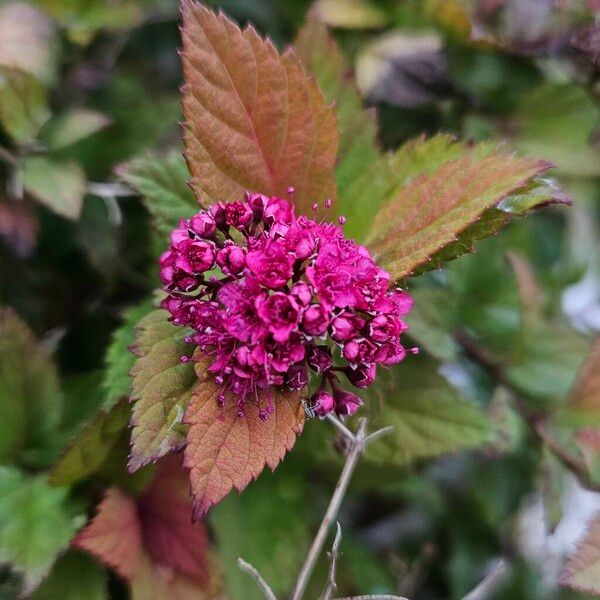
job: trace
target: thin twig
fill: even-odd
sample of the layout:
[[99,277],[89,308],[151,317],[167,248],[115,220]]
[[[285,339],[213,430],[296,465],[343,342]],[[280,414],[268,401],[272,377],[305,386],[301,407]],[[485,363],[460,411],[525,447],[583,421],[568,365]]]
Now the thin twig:
[[353,432],[349,429],[332,413],[328,413],[326,417],[340,432],[352,442],[355,440],[355,436]]
[[336,576],[337,560],[339,556],[339,548],[342,535],[340,523],[338,521],[337,526],[336,533],[329,556],[330,564],[328,575],[328,579],[323,593],[320,600],[331,600],[334,591],[337,587],[336,580]]
[[485,600],[491,596],[502,584],[508,576],[510,571],[509,566],[506,560],[500,559],[494,567],[474,589],[465,596],[464,596],[462,600]]
[[460,332],[455,335],[456,341],[462,346],[465,353],[487,371],[493,379],[510,391],[513,401],[513,406],[538,440],[548,448],[567,470],[574,474],[581,486],[592,491],[600,492],[600,485],[593,482],[591,478],[586,465],[582,458],[571,452],[560,443],[546,427],[544,416],[533,412],[529,408],[521,399],[518,392],[506,377],[503,367],[488,354],[485,349],[481,348],[473,338],[464,332]]
[[256,569],[250,564],[245,561],[241,558],[238,558],[238,565],[241,570],[245,572],[252,577],[260,588],[264,595],[267,600],[278,600],[268,584]]
[[90,194],[100,197],[108,197],[112,198],[137,196],[137,193],[129,187],[124,184],[120,183],[94,182],[88,182],[87,189]]
[[363,451],[366,434],[366,418],[359,418],[358,428],[350,447],[343,469],[324,517],[299,575],[291,600],[301,600],[305,591],[317,560],[322,550],[331,523],[335,520],[358,461]]
[[381,437],[387,434],[392,432],[395,428],[392,424],[391,426],[387,426],[380,429],[368,435],[365,439],[365,444],[367,445],[375,441]]

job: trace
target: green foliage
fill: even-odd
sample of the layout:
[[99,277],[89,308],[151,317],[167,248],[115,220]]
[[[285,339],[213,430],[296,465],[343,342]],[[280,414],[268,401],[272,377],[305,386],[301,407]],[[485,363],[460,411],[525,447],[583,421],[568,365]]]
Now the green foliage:
[[400,364],[379,377],[375,389],[369,391],[367,408],[372,428],[393,426],[393,430],[369,447],[365,458],[379,463],[401,465],[461,449],[475,448],[492,440],[492,431],[489,421],[479,407],[471,401],[462,397],[438,374],[434,363],[424,360],[413,359],[409,362]]
[[[598,522],[590,521],[562,576],[563,592],[539,583],[549,557],[529,548],[527,562],[519,556],[527,542],[554,533],[557,541],[575,516],[571,470],[582,485],[596,488],[600,478],[600,419],[596,344],[587,352],[597,328],[598,161],[598,67],[593,50],[581,43],[594,18],[586,3],[497,2],[491,14],[480,0],[292,0],[211,0],[206,4],[225,11],[242,27],[253,23],[259,34],[229,28],[231,38],[221,45],[218,30],[203,29],[215,47],[186,43],[186,77],[203,90],[186,108],[188,157],[197,163],[205,149],[211,155],[191,175],[181,153],[178,6],[171,0],[10,0],[0,5],[0,304],[0,339],[0,597],[41,600],[122,598],[128,592],[113,568],[115,548],[95,540],[107,568],[68,545],[107,489],[117,490],[142,517],[137,526],[117,509],[129,542],[144,541],[131,590],[134,598],[261,598],[254,581],[236,567],[239,556],[254,564],[280,597],[290,591],[339,475],[347,443],[327,422],[312,418],[290,454],[304,413],[287,411],[288,429],[268,443],[241,420],[217,421],[213,390],[179,357],[192,351],[150,298],[157,283],[156,260],[179,221],[215,200],[230,200],[258,180],[280,188],[296,184],[303,210],[337,191],[336,213],[347,216],[346,234],[373,247],[415,299],[403,340],[421,351],[391,370],[380,369],[377,386],[362,392],[369,430],[393,426],[360,460],[339,515],[343,530],[335,597],[392,594],[413,598],[463,598],[505,552],[512,572],[494,594],[504,600],[565,600],[585,597],[575,590],[598,591]],[[214,535],[206,558],[192,538],[176,552],[150,556],[175,534],[170,550],[187,539],[192,508],[186,482],[191,479],[197,502],[205,507],[233,486],[248,488],[230,494],[207,514]],[[173,512],[171,479],[159,478],[160,464],[127,471],[183,446],[191,422],[196,429],[186,455],[193,474],[168,467],[183,483]],[[171,570],[171,560],[185,568],[187,558],[210,561],[211,589],[202,590]],[[327,556],[322,555],[306,597],[318,597],[327,575]],[[546,532],[529,518],[529,498],[543,502]],[[151,489],[163,499],[160,523],[143,526],[158,515],[145,501]],[[376,104],[378,89],[412,91],[412,105],[398,92]],[[226,459],[239,445],[248,443],[245,465]],[[533,156],[532,170],[512,178],[522,156]],[[246,42],[254,44],[256,66],[237,54]],[[275,81],[251,86],[257,64]],[[397,269],[398,257],[410,245],[419,256]],[[276,472],[248,481],[286,455]],[[555,162],[557,180],[535,174]],[[470,217],[454,209],[482,200]],[[198,410],[184,417],[194,390]],[[283,51],[292,42],[302,66]],[[338,117],[340,148],[334,155],[336,113]],[[285,145],[288,165],[274,159]],[[200,467],[203,460],[213,464],[208,478]],[[315,78],[324,100],[302,68]],[[133,411],[133,449],[128,428]],[[211,64],[217,53],[224,71]],[[197,195],[186,185],[195,178]]]
[[25,189],[35,198],[58,214],[70,219],[77,219],[80,213],[86,189],[85,174],[76,162],[52,160],[45,157],[31,157],[24,160],[23,165],[23,180]]
[[142,196],[145,205],[153,218],[153,224],[162,248],[173,229],[177,227],[182,218],[188,218],[199,210],[198,203],[187,183],[189,175],[185,162],[180,153],[174,152],[163,158],[152,157],[140,158],[126,165],[121,171],[121,178]]
[[28,477],[11,467],[0,467],[0,561],[10,563],[14,569],[24,574],[26,587],[32,589],[49,571],[59,552],[65,549],[78,527],[83,524],[84,518],[75,511],[68,501],[66,488],[54,488],[48,485],[44,476]]
[[262,598],[261,591],[252,586],[247,574],[240,570],[237,564],[238,556],[252,563],[272,586],[275,593],[280,595],[290,591],[308,548],[310,540],[307,524],[311,522],[310,505],[310,490],[303,478],[292,471],[284,474],[280,470],[274,474],[264,475],[241,494],[230,495],[211,512],[210,518],[218,540],[228,596],[233,600],[258,600]]
[[80,552],[71,550],[57,560],[48,576],[31,596],[31,600],[51,600],[55,598],[60,598],[66,600],[105,600],[108,596],[108,585],[106,572],[95,560]]
[[94,473],[101,467],[119,440],[129,420],[130,410],[126,399],[122,399],[107,410],[101,410],[96,416],[79,434],[68,446],[52,469],[50,476],[50,481],[52,485],[60,486],[73,484]]
[[130,372],[135,363],[135,356],[130,348],[135,343],[135,329],[140,320],[152,310],[154,303],[150,298],[124,312],[122,325],[113,332],[112,340],[107,350],[106,357],[106,369],[104,375],[103,386],[106,395],[105,406],[111,407],[123,397],[129,397],[131,386],[131,379]]
[[34,338],[32,333],[13,311],[3,308],[0,312],[0,405],[3,415],[0,439],[0,459],[4,463],[14,460],[20,460],[26,463],[45,464],[52,460],[52,456],[56,449],[54,435],[60,423],[63,399],[55,366],[48,353]]

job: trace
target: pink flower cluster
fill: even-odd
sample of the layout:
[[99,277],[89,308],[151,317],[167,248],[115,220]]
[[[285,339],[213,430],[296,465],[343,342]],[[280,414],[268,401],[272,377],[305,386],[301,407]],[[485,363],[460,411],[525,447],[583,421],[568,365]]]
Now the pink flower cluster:
[[217,204],[181,223],[172,233],[170,248],[160,257],[160,276],[167,295],[161,306],[170,312],[173,324],[191,327],[195,332],[185,339],[212,360],[209,368],[221,390],[218,403],[224,405],[229,391],[235,397],[242,417],[247,402],[258,402],[261,419],[273,412],[273,395],[267,391],[273,386],[299,390],[308,385],[310,371],[320,377],[318,388],[306,406],[312,414],[323,416],[334,410],[337,414],[353,414],[362,403],[358,396],[340,388],[340,375],[359,388],[365,388],[374,382],[377,365],[390,366],[402,360],[407,352],[400,342],[400,334],[407,328],[401,317],[411,310],[412,298],[401,290],[389,290],[390,275],[376,265],[366,248],[345,237],[341,226],[295,215],[294,206],[285,199],[248,193],[243,201]]

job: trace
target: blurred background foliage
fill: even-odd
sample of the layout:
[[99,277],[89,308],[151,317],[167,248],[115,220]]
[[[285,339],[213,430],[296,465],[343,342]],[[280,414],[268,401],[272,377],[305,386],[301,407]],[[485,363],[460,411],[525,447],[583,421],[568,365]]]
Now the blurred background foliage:
[[[583,488],[599,485],[598,446],[582,442],[581,431],[600,426],[599,413],[566,400],[592,339],[600,330],[600,37],[594,0],[216,0],[209,2],[243,24],[251,22],[281,49],[292,42],[309,13],[332,30],[364,102],[376,111],[378,142],[383,149],[394,149],[415,136],[445,132],[476,141],[492,138],[515,150],[554,161],[556,179],[573,200],[573,207],[552,207],[511,223],[500,235],[478,243],[476,252],[409,282],[416,301],[409,332],[422,354],[387,373],[367,402],[372,423],[396,424],[394,439],[383,439],[367,453],[357,472],[341,516],[344,535],[339,570],[338,594],[397,593],[415,600],[462,599],[500,559],[509,564],[508,574],[489,598],[545,600],[586,596],[556,587],[565,557],[600,504],[598,494]],[[125,475],[127,411],[117,402],[128,386],[128,360],[110,370],[133,341],[133,327],[157,283],[156,255],[166,240],[135,191],[163,177],[165,210],[194,205],[181,168],[178,7],[175,0],[4,0],[0,5],[0,305],[0,423],[0,564],[0,598],[16,598],[20,590],[36,599],[123,598],[128,594],[118,577],[85,555],[65,549],[106,485],[117,484],[134,494],[152,474]],[[290,589],[340,470],[341,459],[328,424],[313,421],[276,474],[264,474],[240,496],[231,495],[210,513],[209,522],[229,598],[260,598],[234,563],[239,555],[252,562],[280,594]],[[102,407],[111,408],[111,421],[90,437],[90,458],[76,479],[47,474],[66,446]],[[586,463],[585,481],[577,481],[547,448],[556,439]],[[322,560],[310,597],[317,597],[328,565]],[[361,210],[356,208],[351,226],[361,232]],[[169,159],[141,159],[150,151]],[[545,423],[541,437],[536,419]]]

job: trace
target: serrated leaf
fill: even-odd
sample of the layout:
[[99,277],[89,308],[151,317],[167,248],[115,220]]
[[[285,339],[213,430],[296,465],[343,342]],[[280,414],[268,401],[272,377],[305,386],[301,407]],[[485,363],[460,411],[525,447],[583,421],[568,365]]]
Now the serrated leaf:
[[0,66],[21,71],[32,75],[37,79],[47,84],[54,81],[56,62],[55,57],[55,39],[56,29],[53,23],[46,13],[28,3],[21,1],[7,3],[0,8]]
[[210,517],[215,532],[224,573],[225,585],[229,600],[260,600],[264,598],[259,589],[249,586],[248,576],[239,569],[238,557],[251,561],[268,582],[277,596],[284,597],[293,586],[298,570],[297,565],[302,563],[308,549],[310,532],[306,525],[311,521],[310,490],[303,478],[298,474],[281,470],[273,474],[265,474],[241,494],[231,494],[211,510]]
[[51,600],[60,598],[62,600],[108,600],[108,578],[105,570],[89,556],[77,551],[70,551],[56,561],[50,574],[42,583],[31,596],[31,600]]
[[234,488],[240,491],[259,475],[267,465],[274,470],[288,450],[292,448],[298,435],[302,430],[306,415],[300,401],[302,391],[285,392],[274,389],[268,391],[273,402],[274,411],[264,422],[259,416],[259,404],[266,406],[267,402],[266,392],[259,392],[256,402],[246,402],[244,417],[238,416],[239,410],[235,397],[227,396],[224,407],[220,408],[216,400],[220,390],[207,373],[202,373],[203,365],[198,362],[198,370],[202,380],[196,387],[183,421],[189,426],[184,464],[190,469],[191,492],[194,499],[194,518],[201,518],[211,506],[219,502]]
[[354,182],[372,169],[372,164],[380,157],[376,140],[377,130],[375,111],[363,109],[362,100],[342,54],[334,39],[323,24],[314,18],[310,18],[300,31],[294,44],[300,58],[308,71],[314,75],[319,86],[327,100],[335,103],[339,119],[340,135],[339,154],[335,172],[339,196],[339,205],[338,212],[344,215],[350,214],[358,217],[348,220],[345,230],[348,236],[356,237],[364,226],[359,216],[368,206],[354,206],[356,201],[350,192],[350,188]]
[[404,362],[388,371],[379,373],[375,389],[369,391],[366,405],[371,414],[371,428],[394,426],[394,430],[369,447],[365,456],[371,461],[403,465],[419,459],[432,458],[448,452],[477,447],[492,440],[493,434],[490,424],[482,410],[473,402],[463,398],[436,372],[434,363],[413,357]]
[[[392,273],[394,280],[413,274],[417,270],[431,268],[427,263],[433,259],[434,268],[443,260],[456,257],[470,248],[469,240],[487,236],[499,229],[507,219],[503,211],[485,214],[496,207],[504,197],[530,183],[531,179],[548,169],[550,164],[537,159],[524,158],[492,152],[483,154],[476,149],[456,159],[444,163],[433,172],[419,175],[410,180],[397,194],[394,198],[380,209],[373,222],[369,239],[369,246],[381,266]],[[435,255],[441,251],[446,253],[436,260]]]
[[136,499],[115,487],[109,489],[98,507],[96,517],[74,538],[73,545],[92,554],[119,573],[130,585],[134,598],[207,598],[219,577],[213,572],[209,572],[208,539],[203,523],[191,523],[191,507],[187,489],[187,473],[181,467],[181,459],[173,457],[161,462],[155,478],[149,488]]
[[51,454],[56,436],[56,431],[61,419],[63,399],[55,366],[48,352],[38,344],[29,328],[11,309],[0,309],[0,430],[0,462],[5,462],[20,455],[21,460],[37,462],[41,456]]
[[600,518],[596,517],[589,526],[588,530],[583,539],[579,544],[575,552],[568,560],[565,570],[560,579],[561,584],[583,592],[589,592],[595,594],[600,594]]
[[105,391],[104,407],[110,407],[123,397],[129,396],[132,380],[130,372],[135,363],[135,355],[129,350],[135,340],[135,329],[140,320],[150,312],[154,304],[153,299],[148,299],[130,308],[123,313],[123,321],[120,327],[113,332],[112,339],[107,351],[105,359],[106,367],[102,384]]
[[49,486],[44,476],[26,476],[14,468],[0,467],[0,563],[10,563],[15,570],[23,573],[25,578],[25,591],[31,591],[49,571],[59,552],[66,548],[70,539],[81,522],[81,518],[75,517],[67,502],[68,489],[64,488],[57,489]]
[[60,150],[70,146],[87,137],[107,127],[111,122],[109,118],[99,112],[83,108],[74,108],[56,117],[48,123],[42,132],[40,137],[46,142],[49,150],[54,151]]
[[185,84],[183,90],[183,110],[186,123],[184,131],[185,155],[193,177],[192,185],[202,205],[241,197],[245,190],[284,195],[289,185],[296,189],[294,199],[300,213],[310,214],[312,203],[336,198],[334,167],[338,144],[337,120],[334,109],[326,105],[316,84],[307,76],[292,50],[280,55],[271,43],[260,38],[252,27],[241,30],[223,14],[217,15],[193,0],[185,0],[182,4],[183,65]]
[[128,422],[130,412],[127,400],[123,399],[108,410],[101,410],[92,422],[69,444],[58,461],[53,467],[50,474],[50,481],[52,485],[71,485],[90,475],[99,469],[117,443]]
[[131,399],[134,403],[132,415],[131,453],[128,465],[130,472],[161,457],[169,452],[181,449],[185,443],[186,427],[181,423],[197,381],[192,361],[182,364],[181,355],[190,355],[190,346],[183,341],[187,331],[177,327],[168,321],[168,313],[163,310],[155,310],[149,314],[139,323],[134,350],[138,357],[131,371],[132,379],[132,392]]
[[5,131],[19,144],[25,144],[32,141],[50,116],[47,99],[47,94],[43,85],[30,74],[15,70],[0,68],[0,123]]
[[161,238],[162,244],[166,243],[172,230],[178,226],[181,219],[190,217],[199,210],[198,203],[186,182],[189,177],[189,172],[183,158],[180,153],[174,152],[163,158],[150,156],[132,161],[120,169],[119,173],[123,180],[140,194],[146,207],[152,216],[154,226]]
[[55,160],[44,157],[26,157],[22,164],[24,187],[29,194],[54,212],[70,220],[75,220],[79,217],[86,188],[86,181],[85,174],[80,166],[76,162]]

